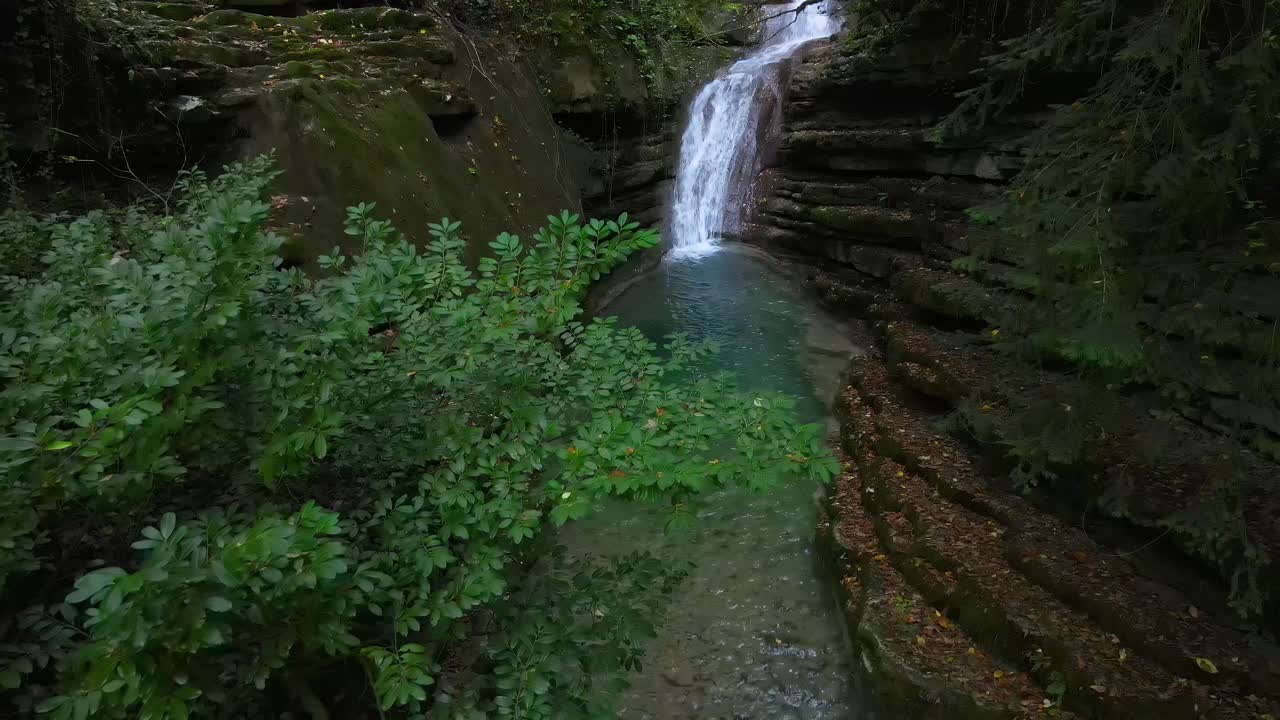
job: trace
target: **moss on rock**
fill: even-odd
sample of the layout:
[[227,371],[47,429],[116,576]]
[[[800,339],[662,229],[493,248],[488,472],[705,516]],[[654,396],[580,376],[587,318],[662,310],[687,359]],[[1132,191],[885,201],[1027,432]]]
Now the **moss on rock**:
[[850,233],[863,238],[880,238],[903,241],[915,246],[921,241],[935,240],[942,235],[941,227],[935,222],[914,217],[908,213],[857,206],[819,206],[807,212],[809,219],[828,228]]

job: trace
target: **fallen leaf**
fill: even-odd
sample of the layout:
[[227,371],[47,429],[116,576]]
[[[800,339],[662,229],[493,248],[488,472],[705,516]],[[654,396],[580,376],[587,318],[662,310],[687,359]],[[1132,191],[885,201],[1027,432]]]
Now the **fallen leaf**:
[[1205,658],[1196,657],[1195,661],[1198,667],[1209,674],[1217,674],[1218,670],[1215,664],[1211,661]]

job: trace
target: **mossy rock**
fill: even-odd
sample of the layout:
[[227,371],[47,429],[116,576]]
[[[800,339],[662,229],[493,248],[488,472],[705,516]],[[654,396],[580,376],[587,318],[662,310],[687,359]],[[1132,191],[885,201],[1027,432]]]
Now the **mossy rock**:
[[450,65],[456,60],[453,50],[449,45],[434,38],[420,38],[411,36],[398,40],[382,40],[363,43],[362,50],[368,55],[410,59],[423,59],[436,65]]
[[198,28],[211,29],[240,26],[249,26],[253,24],[261,24],[279,20],[269,16],[243,12],[238,10],[221,9],[207,13],[193,21],[192,25]]
[[851,312],[856,315],[861,315],[865,309],[877,300],[878,294],[873,291],[845,282],[834,276],[827,273],[820,272],[807,282],[823,304],[830,309]]
[[378,215],[391,221],[412,240],[426,242],[426,226],[446,216],[460,220],[477,253],[503,230],[524,233],[540,226],[550,208],[579,209],[581,200],[571,193],[580,185],[566,173],[579,172],[576,165],[547,156],[563,142],[549,118],[545,124],[520,115],[538,97],[533,86],[521,86],[496,68],[494,78],[510,81],[508,93],[485,93],[483,107],[473,96],[477,83],[464,87],[440,80],[418,79],[404,85],[399,79],[338,77],[286,79],[258,89],[255,96],[238,97],[247,138],[238,151],[247,156],[275,149],[283,173],[277,183],[279,193],[308,201],[290,201],[286,221],[305,225],[306,256],[311,260],[339,245],[353,250],[342,231],[344,208],[360,202],[376,202]]
[[896,274],[890,282],[905,302],[936,315],[964,322],[983,323],[995,318],[997,302],[991,289],[971,279],[919,270]]
[[617,108],[640,108],[647,102],[648,93],[644,78],[634,64],[624,57],[614,58],[615,62],[605,62],[589,54],[581,53],[560,58],[542,72],[546,80],[547,99],[555,113],[601,113]]
[[352,53],[344,47],[321,45],[298,50],[288,51],[275,56],[274,60],[278,62],[307,61],[319,60],[324,61],[345,61],[351,59]]
[[177,21],[184,21],[200,16],[208,10],[204,4],[194,4],[175,2],[132,2],[130,6],[152,15],[168,20]]
[[352,67],[344,63],[317,61],[306,62],[298,60],[286,62],[283,69],[284,76],[291,79],[313,78],[318,79],[335,79],[352,74]]
[[475,115],[478,111],[476,104],[462,89],[447,83],[427,79],[423,79],[407,86],[406,90],[431,118],[453,118]]
[[267,64],[272,57],[264,50],[227,44],[195,41],[184,39],[176,40],[153,40],[142,43],[143,50],[161,65],[187,66],[204,67],[218,65],[234,68],[248,67]]
[[710,45],[680,45],[667,48],[660,63],[649,80],[649,104],[664,108],[672,106],[708,80],[740,55],[741,50],[729,47]]
[[907,213],[856,206],[820,206],[809,211],[808,215],[811,220],[830,229],[846,232],[861,238],[879,238],[900,241],[913,247],[924,241],[934,241],[941,237],[942,229],[937,223],[914,217]]
[[288,19],[289,24],[299,28],[341,33],[352,33],[373,30],[397,30],[407,33],[436,28],[435,20],[427,14],[383,6],[368,7],[337,10],[326,10],[307,14],[298,18]]

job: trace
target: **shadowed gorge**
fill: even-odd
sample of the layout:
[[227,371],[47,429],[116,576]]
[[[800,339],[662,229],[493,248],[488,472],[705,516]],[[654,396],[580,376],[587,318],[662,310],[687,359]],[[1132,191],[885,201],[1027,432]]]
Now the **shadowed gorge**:
[[0,5],[0,716],[17,718],[575,720],[1273,720],[1280,715],[1280,255],[1280,4],[1269,0],[34,0]]

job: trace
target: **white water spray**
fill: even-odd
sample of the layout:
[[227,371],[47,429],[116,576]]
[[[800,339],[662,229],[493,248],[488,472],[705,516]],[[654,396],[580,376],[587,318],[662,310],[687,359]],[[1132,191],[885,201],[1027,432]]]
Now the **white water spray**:
[[776,105],[781,96],[782,63],[806,43],[833,35],[840,25],[828,0],[806,4],[806,0],[792,0],[782,5],[764,5],[761,11],[771,17],[764,25],[761,44],[702,88],[691,104],[689,123],[682,137],[671,221],[672,257],[700,257],[716,250],[719,236],[742,218],[745,203],[734,192],[749,183],[759,170],[760,98],[770,92]]

